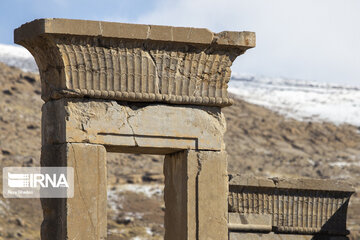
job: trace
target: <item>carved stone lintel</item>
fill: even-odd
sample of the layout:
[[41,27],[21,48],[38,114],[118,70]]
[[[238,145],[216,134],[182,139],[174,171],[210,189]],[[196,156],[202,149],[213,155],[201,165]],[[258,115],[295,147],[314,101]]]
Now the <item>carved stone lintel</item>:
[[39,68],[42,81],[42,97],[45,101],[67,97],[84,97],[145,102],[164,102],[178,104],[209,105],[214,106],[226,106],[231,104],[232,100],[228,98],[227,87],[231,73],[230,67],[237,56],[243,54],[246,50],[255,46],[255,34],[251,32],[223,32],[216,34],[206,29],[116,23],[93,21],[61,19],[40,19],[23,25],[15,31],[15,42],[27,48],[34,56]]
[[85,142],[104,145],[112,152],[118,152],[160,154],[167,154],[186,149],[220,151],[225,149],[223,138],[226,129],[225,118],[219,107],[172,105],[137,103],[126,104],[108,100],[74,99],[67,98],[46,102],[42,109],[42,145]]

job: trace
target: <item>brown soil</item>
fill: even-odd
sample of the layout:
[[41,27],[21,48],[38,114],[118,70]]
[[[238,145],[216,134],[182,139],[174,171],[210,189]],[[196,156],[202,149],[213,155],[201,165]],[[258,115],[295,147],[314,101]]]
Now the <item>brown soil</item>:
[[[228,128],[225,139],[229,156],[229,173],[243,173],[271,177],[306,177],[328,179],[343,179],[353,184],[360,191],[360,139],[359,128],[349,125],[337,126],[331,123],[323,122],[301,122],[291,119],[287,119],[265,108],[240,100],[236,100],[234,105],[224,109]],[[38,75],[23,72],[0,63],[0,157],[1,167],[10,166],[39,166],[41,140],[40,135],[41,107],[43,103],[40,97],[40,81]],[[141,236],[145,239],[161,239],[164,232],[163,225],[164,206],[161,194],[156,194],[150,197],[138,192],[129,191],[114,191],[113,198],[108,208],[108,231],[109,239],[130,239],[136,236]],[[108,176],[109,190],[126,183],[136,186],[144,184],[156,187],[163,182],[162,167],[163,160],[161,156],[117,154],[108,154]],[[5,199],[0,195],[0,239],[39,239],[39,231],[42,217],[39,199]],[[348,227],[352,232],[353,239],[360,239],[359,235],[355,236],[360,230],[360,195],[356,194],[351,198],[348,223]]]

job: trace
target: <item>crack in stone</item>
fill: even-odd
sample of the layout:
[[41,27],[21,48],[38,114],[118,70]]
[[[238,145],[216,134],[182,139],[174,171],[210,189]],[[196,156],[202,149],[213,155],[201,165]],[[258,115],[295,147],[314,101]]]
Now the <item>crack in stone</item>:
[[275,186],[277,186],[280,180],[278,177],[274,177],[269,179],[272,180]]
[[124,108],[126,116],[126,120],[131,130],[133,135],[133,139],[135,144],[135,146],[139,146],[139,144],[138,144],[135,136],[135,132],[132,126],[129,121],[129,118],[132,117],[128,112],[125,106]]
[[155,67],[156,74],[157,78],[156,77],[155,81],[156,79],[155,84],[156,85],[160,94],[161,94],[161,78],[160,69],[158,69],[158,65],[156,63],[156,58],[152,55],[151,51],[146,49],[144,45],[144,48],[146,52],[147,52]]
[[81,131],[82,131],[87,134],[88,134],[88,133],[85,127],[84,123],[81,123]]
[[196,155],[197,160],[198,164],[197,168],[196,181],[195,183],[196,187],[196,196],[195,194],[196,202],[196,210],[195,214],[196,218],[196,239],[199,239],[199,223],[200,225],[199,216],[199,176],[201,172],[202,168],[202,165],[201,156],[199,152],[197,152]]
[[199,176],[200,173],[202,169],[202,163],[200,153],[197,153],[198,168],[197,176]]
[[75,168],[74,168],[77,181],[79,185],[78,187],[79,189],[79,194],[84,204],[86,209],[87,209],[88,216],[91,223],[94,234],[95,236],[96,234],[95,226],[92,220],[91,215],[89,211],[89,209],[86,204],[85,199],[82,193],[80,185],[81,185],[79,180],[77,168],[78,168],[77,163],[75,151],[73,146],[71,145],[70,145],[74,156]]
[[100,36],[102,36],[103,35],[103,31],[102,24],[103,23],[99,22]]
[[190,39],[190,36],[192,32],[193,28],[189,28],[188,34],[187,35],[187,39]]
[[146,38],[149,39],[151,31],[151,25],[148,25],[147,34]]
[[173,27],[170,28],[171,37],[171,41],[174,41],[173,31]]
[[217,111],[213,109],[209,108],[205,108],[204,110],[212,117],[216,119],[216,121],[218,121],[221,125],[222,127],[226,128],[226,122],[223,118],[223,116],[221,110],[221,109]]

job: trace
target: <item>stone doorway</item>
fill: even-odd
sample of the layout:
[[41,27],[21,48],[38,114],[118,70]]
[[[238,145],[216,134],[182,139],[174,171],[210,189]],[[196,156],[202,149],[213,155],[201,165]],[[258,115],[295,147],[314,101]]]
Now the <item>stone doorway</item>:
[[213,33],[206,29],[117,23],[62,19],[40,19],[26,24],[15,30],[15,42],[24,46],[33,54],[40,70],[42,85],[42,98],[45,102],[42,109],[42,166],[67,166],[75,168],[75,198],[59,199],[41,199],[44,217],[42,228],[42,239],[107,239],[106,208],[107,203],[106,172],[106,153],[111,152],[165,155],[164,167],[165,181],[165,239],[227,239],[228,233],[227,222],[227,198],[228,190],[227,159],[223,137],[226,127],[221,108],[233,104],[226,91],[231,72],[230,66],[236,57],[255,45],[255,34],[251,32],[229,32]]
[[[113,101],[75,99],[67,98],[48,102],[43,106],[43,121],[42,129],[43,133],[42,166],[72,166],[75,170],[75,197],[71,199],[42,199],[44,218],[42,229],[42,238],[46,239],[55,236],[60,239],[74,237],[80,234],[90,239],[105,239],[107,235],[106,208],[107,204],[106,193],[106,152],[153,154],[165,155],[164,165],[165,185],[164,195],[165,203],[165,239],[196,239],[198,234],[227,235],[227,163],[222,140],[225,129],[224,118],[219,107],[202,107],[174,106],[161,104],[143,103],[124,103]],[[206,219],[212,219],[212,229],[208,229],[209,224]]]

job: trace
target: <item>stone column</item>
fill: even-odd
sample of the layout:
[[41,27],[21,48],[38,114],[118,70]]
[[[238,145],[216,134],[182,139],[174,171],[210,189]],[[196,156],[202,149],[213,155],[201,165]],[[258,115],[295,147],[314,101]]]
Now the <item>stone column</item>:
[[44,240],[55,240],[74,239],[95,240],[106,239],[107,231],[107,220],[106,209],[107,205],[106,184],[106,152],[104,147],[100,145],[81,143],[67,143],[63,144],[45,145],[42,148],[41,161],[41,166],[65,166],[74,168],[74,198],[45,198],[41,199],[44,219],[41,228],[41,238]]
[[227,217],[228,213],[227,202],[228,189],[227,172],[227,162],[226,153],[222,151],[198,151],[187,150],[172,154],[166,156],[164,164],[165,186],[164,194],[165,204],[165,240],[191,240],[196,239],[201,240],[205,240],[227,239],[228,232],[227,225]]

